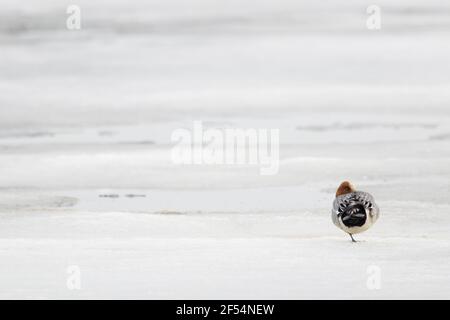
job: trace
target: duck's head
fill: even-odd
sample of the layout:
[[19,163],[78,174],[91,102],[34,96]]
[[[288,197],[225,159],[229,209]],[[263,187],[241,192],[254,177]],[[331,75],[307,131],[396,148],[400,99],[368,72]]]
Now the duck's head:
[[342,195],[347,194],[353,192],[357,191],[356,190],[352,184],[348,181],[345,181],[341,183],[336,192],[336,197]]

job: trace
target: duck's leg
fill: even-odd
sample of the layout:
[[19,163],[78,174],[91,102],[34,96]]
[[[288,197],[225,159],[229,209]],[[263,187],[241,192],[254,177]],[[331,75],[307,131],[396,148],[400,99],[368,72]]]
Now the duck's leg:
[[351,238],[352,242],[358,242],[353,238],[352,234],[349,233],[349,234]]

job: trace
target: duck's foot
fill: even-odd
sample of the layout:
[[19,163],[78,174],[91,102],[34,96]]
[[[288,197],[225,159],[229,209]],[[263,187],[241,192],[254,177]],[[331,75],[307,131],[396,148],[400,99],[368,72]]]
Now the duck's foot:
[[349,234],[351,238],[352,242],[358,242],[353,238],[352,234],[349,233]]

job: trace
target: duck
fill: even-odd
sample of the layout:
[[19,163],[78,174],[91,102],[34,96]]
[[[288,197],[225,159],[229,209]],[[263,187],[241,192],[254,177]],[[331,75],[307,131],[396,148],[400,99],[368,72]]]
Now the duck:
[[354,235],[365,231],[372,227],[379,217],[379,208],[376,204],[372,195],[363,191],[357,191],[351,182],[347,181],[343,181],[339,186],[336,192],[332,210],[332,221],[338,228],[350,235],[352,242],[356,242],[353,236]]

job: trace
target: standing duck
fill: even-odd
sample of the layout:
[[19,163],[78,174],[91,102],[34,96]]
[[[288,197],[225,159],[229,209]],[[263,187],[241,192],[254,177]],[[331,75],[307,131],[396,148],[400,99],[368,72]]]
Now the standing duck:
[[333,203],[332,218],[333,223],[339,228],[350,235],[352,242],[356,242],[352,234],[360,233],[370,228],[375,223],[379,216],[379,208],[375,203],[373,197],[368,193],[360,191],[356,191],[352,184],[348,180],[341,183],[336,192],[336,197]]

